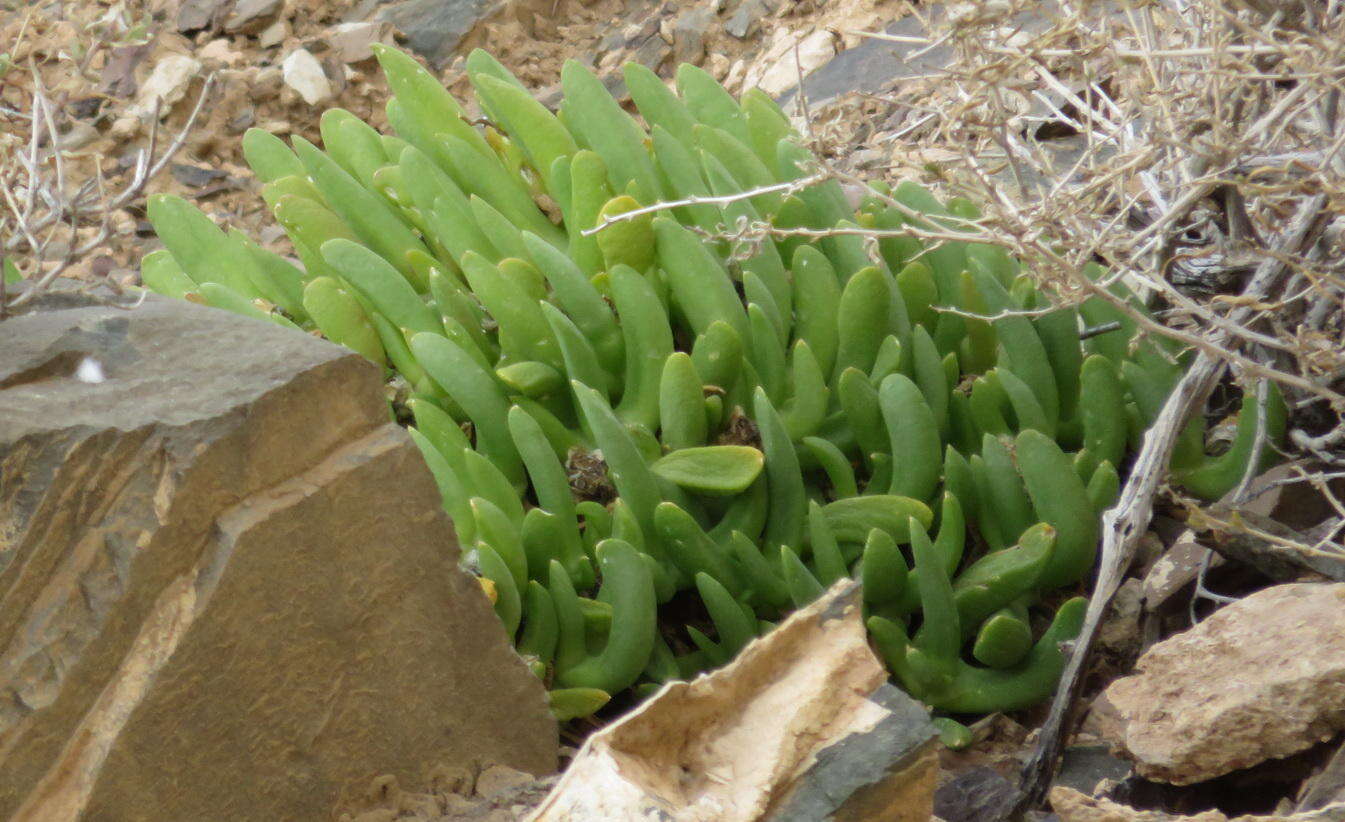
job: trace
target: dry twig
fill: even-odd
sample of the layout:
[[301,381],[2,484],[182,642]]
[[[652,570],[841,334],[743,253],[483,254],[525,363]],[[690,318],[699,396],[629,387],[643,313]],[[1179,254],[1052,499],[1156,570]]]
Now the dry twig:
[[[1227,363],[1208,351],[1201,353],[1168,399],[1153,427],[1149,430],[1117,504],[1104,513],[1098,577],[1082,631],[1076,641],[1032,759],[1024,768],[1023,806],[1043,799],[1068,732],[1068,721],[1083,682],[1082,674],[1102,619],[1133,558],[1136,544],[1148,527],[1159,485],[1167,472],[1168,462],[1183,426],[1193,413],[1198,413]],[[1316,241],[1323,222],[1324,197],[1319,195],[1304,202],[1298,215],[1282,240],[1282,248],[1291,254]],[[1288,272],[1287,266],[1272,258],[1261,266],[1242,294],[1257,301],[1278,287]],[[1245,305],[1231,315],[1235,321],[1247,321],[1253,312]],[[1216,332],[1211,342],[1215,346],[1228,344],[1228,332]]]
[[[197,101],[183,126],[159,152],[159,109],[157,102],[150,113],[147,146],[138,151],[131,178],[118,192],[109,192],[101,165],[96,166],[93,176],[74,186],[68,181],[58,125],[60,105],[49,98],[36,65],[29,65],[33,88],[28,149],[0,163],[0,197],[5,208],[0,210],[0,252],[10,261],[21,254],[25,259],[24,265],[15,264],[27,281],[21,294],[9,295],[4,277],[0,275],[0,318],[46,291],[73,263],[99,248],[111,235],[113,218],[119,211],[143,196],[147,182],[159,174],[185,143],[214,87],[214,75],[207,76]],[[89,225],[97,226],[91,235],[81,239],[79,229]]]

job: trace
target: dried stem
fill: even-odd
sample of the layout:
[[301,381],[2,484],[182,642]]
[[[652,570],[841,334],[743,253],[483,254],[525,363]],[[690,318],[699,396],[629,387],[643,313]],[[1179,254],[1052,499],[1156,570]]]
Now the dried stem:
[[[1104,513],[1098,576],[1082,630],[1075,643],[1032,758],[1024,768],[1020,810],[1043,800],[1067,736],[1068,722],[1083,684],[1083,672],[1102,619],[1133,558],[1136,545],[1148,527],[1159,485],[1166,476],[1171,453],[1187,420],[1201,408],[1227,364],[1212,350],[1201,352],[1167,400],[1152,428],[1145,435],[1143,444],[1117,504]],[[1319,226],[1325,199],[1319,195],[1304,202],[1280,245],[1288,253],[1301,252],[1303,244],[1315,242],[1314,227]],[[1269,259],[1261,266],[1242,294],[1253,303],[1264,298],[1281,284],[1289,269],[1277,259]],[[1215,330],[1210,341],[1213,350],[1229,344],[1230,333]],[[1234,321],[1247,321],[1254,311],[1245,305],[1232,312]]]
[[[161,172],[184,145],[213,91],[216,76],[208,75],[187,120],[160,154],[159,149],[159,106],[157,101],[150,112],[147,145],[138,152],[130,181],[115,194],[108,191],[101,164],[96,166],[93,175],[70,194],[57,121],[60,107],[49,98],[36,65],[30,65],[33,88],[29,151],[0,166],[0,195],[7,213],[0,213],[0,250],[11,258],[20,253],[27,257],[27,281],[22,292],[12,298],[0,277],[0,318],[46,291],[70,266],[101,246],[111,234],[113,217],[117,212],[142,196],[147,182]],[[54,241],[63,232],[71,238],[57,259],[49,258]],[[97,230],[85,241],[77,243],[79,227],[96,221]],[[41,152],[44,145],[50,150],[49,164]]]
[[754,198],[761,195],[777,193],[788,196],[826,179],[824,175],[811,175],[797,180],[764,186],[741,192],[716,196],[691,196],[678,200],[657,202],[651,205],[608,216],[595,226],[581,231],[581,236],[591,236],[614,224],[634,219],[639,217],[680,207],[707,204],[721,206]]

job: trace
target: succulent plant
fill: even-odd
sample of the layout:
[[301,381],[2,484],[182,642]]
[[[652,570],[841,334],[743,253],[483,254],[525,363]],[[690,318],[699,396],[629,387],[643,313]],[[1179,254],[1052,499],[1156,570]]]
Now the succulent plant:
[[[214,223],[177,197],[153,197],[148,213],[166,248],[144,258],[142,278],[151,289],[322,334],[384,366],[407,387],[403,404],[471,566],[483,579],[505,628],[551,686],[558,716],[586,716],[620,690],[645,688],[725,663],[745,644],[842,576],[861,578],[872,637],[902,686],[943,712],[974,713],[1026,706],[1049,695],[1064,663],[1059,643],[1079,631],[1085,600],[1054,593],[1079,586],[1093,566],[1100,512],[1118,496],[1118,468],[1183,371],[1182,353],[1139,335],[1127,315],[1101,299],[1054,311],[1016,260],[997,247],[964,241],[929,245],[889,232],[873,245],[854,232],[810,238],[785,231],[746,246],[726,240],[723,226],[766,223],[776,228],[948,228],[977,215],[972,203],[940,200],[913,183],[873,185],[856,210],[834,179],[782,191],[768,186],[808,176],[814,161],[772,99],[754,89],[737,101],[698,67],[681,66],[674,91],[644,66],[628,65],[623,76],[645,126],[625,111],[583,65],[565,64],[559,113],[548,111],[500,64],[479,50],[466,63],[485,124],[478,126],[435,78],[399,50],[375,47],[392,91],[385,136],[339,108],[322,116],[323,151],[297,136],[291,146],[258,129],[245,135],[244,152],[303,268]],[[1192,491],[1212,498],[1234,486],[1255,454],[1256,408],[1225,455],[1205,456],[1203,421],[1187,426],[1175,470]],[[1266,407],[1271,442],[1283,429],[1283,404],[1275,394]],[[703,199],[763,188],[768,191],[726,203]],[[1036,624],[1047,603],[1058,603],[1045,630]],[[1082,339],[1084,324],[1116,329]],[[678,206],[640,213],[639,208],[674,199]]]

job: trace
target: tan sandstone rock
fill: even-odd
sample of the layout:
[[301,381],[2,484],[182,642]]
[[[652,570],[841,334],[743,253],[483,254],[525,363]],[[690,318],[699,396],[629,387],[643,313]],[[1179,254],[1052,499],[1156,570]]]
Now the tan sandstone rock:
[[135,309],[96,305],[70,295],[51,295],[42,310],[0,322],[0,818],[26,822],[74,820],[294,820],[331,818],[333,807],[383,773],[409,786],[425,783],[432,769],[494,761],[539,774],[556,768],[558,735],[541,685],[514,653],[478,584],[457,568],[458,548],[431,477],[410,439],[389,420],[378,369],[349,351],[271,324],[153,295]]
[[1176,784],[1191,784],[1309,748],[1345,729],[1345,584],[1283,584],[1256,593],[1226,607],[1192,629],[1155,645],[1138,660],[1136,674],[1114,682],[1103,695],[1116,720],[1112,738],[1136,761],[1136,771],[1146,777]]

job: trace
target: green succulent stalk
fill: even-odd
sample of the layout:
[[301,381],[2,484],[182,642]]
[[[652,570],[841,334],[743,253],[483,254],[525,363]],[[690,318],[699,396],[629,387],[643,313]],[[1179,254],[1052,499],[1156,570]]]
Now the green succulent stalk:
[[[387,113],[395,135],[380,135],[344,110],[323,115],[323,148],[251,130],[243,150],[303,267],[292,265],[170,195],[151,198],[148,214],[166,247],[143,260],[143,282],[153,289],[322,335],[363,355],[403,381],[415,441],[425,455],[473,570],[491,581],[501,622],[553,690],[553,709],[564,718],[587,715],[627,688],[637,693],[726,662],[746,643],[843,576],[862,580],[870,632],[899,683],[942,712],[974,713],[1023,707],[1049,696],[1064,663],[1060,644],[1078,633],[1085,602],[1050,594],[1079,588],[1093,567],[1100,512],[1118,495],[1118,468],[1183,372],[1183,355],[1136,333],[1135,324],[1100,299],[1032,318],[1014,311],[1048,304],[1002,250],[967,242],[927,248],[913,238],[885,238],[871,249],[853,235],[762,240],[745,261],[705,234],[743,219],[786,227],[939,227],[977,212],[968,202],[942,202],[914,183],[875,184],[856,212],[834,180],[721,205],[697,202],[621,218],[655,202],[740,192],[806,176],[813,160],[776,104],[756,90],[736,101],[699,68],[681,66],[674,90],[639,65],[624,71],[640,120],[625,112],[586,68],[571,60],[562,71],[563,102],[554,114],[533,99],[504,67],[480,51],[468,60],[469,79],[489,124],[482,126],[407,54],[374,46],[393,93]],[[1250,462],[1264,462],[1284,427],[1284,402],[1274,390],[1244,413],[1233,448],[1210,458],[1199,421],[1184,434],[1175,477],[1196,494],[1214,498],[1237,484]],[[1118,322],[1119,330],[1081,340],[1081,323]],[[682,626],[669,618],[699,599],[704,616]]]

